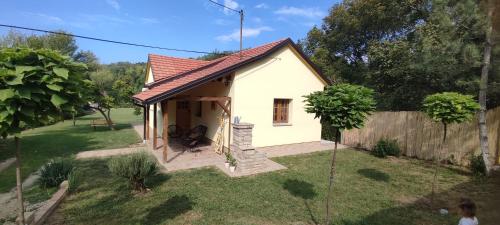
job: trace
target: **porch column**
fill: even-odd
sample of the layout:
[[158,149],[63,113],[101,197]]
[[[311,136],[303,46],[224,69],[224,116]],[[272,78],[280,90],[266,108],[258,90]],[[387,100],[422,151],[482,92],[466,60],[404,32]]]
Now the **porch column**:
[[156,150],[157,148],[157,103],[154,104],[153,117],[153,125],[154,123],[153,130],[153,149]]
[[165,101],[162,101],[161,105],[163,121],[163,129],[162,133],[163,145],[163,162],[166,163],[168,158],[167,159],[168,149],[168,100],[163,100]]
[[146,116],[145,123],[145,140],[149,140],[150,136],[149,119],[149,112],[150,106],[148,105],[146,105],[145,110],[145,118]]
[[146,130],[147,122],[146,124],[147,119],[146,112],[146,106],[141,107],[143,108],[143,143],[146,143],[147,138],[146,137]]

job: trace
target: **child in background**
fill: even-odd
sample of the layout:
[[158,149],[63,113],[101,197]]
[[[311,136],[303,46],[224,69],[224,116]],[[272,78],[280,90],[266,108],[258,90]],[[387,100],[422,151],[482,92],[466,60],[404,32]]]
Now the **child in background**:
[[475,218],[476,210],[476,206],[474,202],[472,200],[468,199],[462,199],[459,205],[459,207],[461,211],[462,217],[460,220],[458,225],[478,225],[479,223],[476,217]]

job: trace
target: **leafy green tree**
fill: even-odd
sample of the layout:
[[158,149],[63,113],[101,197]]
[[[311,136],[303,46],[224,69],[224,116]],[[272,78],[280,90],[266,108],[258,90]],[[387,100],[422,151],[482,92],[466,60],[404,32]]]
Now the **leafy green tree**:
[[111,96],[109,92],[112,88],[113,82],[113,74],[108,70],[99,70],[101,71],[94,72],[90,74],[91,85],[89,89],[90,91],[89,96],[90,104],[90,108],[99,111],[105,119],[110,129],[114,130],[113,123],[111,117],[111,110],[115,105],[115,97]]
[[[305,38],[300,41],[301,46],[322,71],[336,81],[346,81],[374,88],[379,110],[418,110],[424,97],[435,92],[456,91],[477,96],[478,91],[485,40],[486,17],[478,0],[424,0],[420,1],[408,0],[400,1],[364,0],[346,0],[333,6],[321,27],[313,27]],[[500,50],[492,49],[492,78],[488,83],[490,87],[487,97],[488,108],[500,104],[500,92],[495,89],[500,81],[500,71],[494,62],[496,56],[500,56]]]
[[237,51],[220,51],[216,49],[210,53],[197,57],[195,58],[198,60],[204,60],[208,61],[216,59],[232,54],[236,52]]
[[22,197],[22,186],[20,148],[20,133],[25,128],[46,124],[55,118],[60,118],[64,112],[74,113],[76,108],[84,104],[83,88],[88,84],[82,77],[86,69],[85,65],[74,62],[69,58],[51,50],[43,49],[36,50],[24,48],[5,48],[0,50],[0,135],[4,137],[14,136],[16,149],[16,166],[17,194],[19,206],[19,221],[24,225],[24,209]]
[[[464,95],[454,92],[444,92],[427,96],[423,102],[423,110],[433,121],[441,123],[444,131],[442,140],[443,146],[446,144],[447,128],[449,124],[460,123],[471,120],[474,116],[474,114],[479,108],[479,104],[475,101],[471,95]],[[435,160],[435,168],[432,186],[431,205],[432,208],[434,201],[434,197],[437,187],[437,177],[441,154],[443,150],[440,149],[435,152],[434,162]]]
[[[26,47],[36,49],[46,48],[58,51],[62,54],[68,56],[73,57],[76,52],[78,47],[74,38],[73,37],[61,34],[28,35],[28,36],[22,33],[11,30],[6,36],[0,39],[0,46],[9,48],[20,47]],[[65,33],[69,33],[64,31],[60,30],[55,32]]]
[[328,87],[323,91],[318,91],[305,96],[306,105],[305,109],[307,113],[314,113],[316,118],[320,118],[322,124],[330,124],[335,130],[335,146],[333,152],[330,169],[329,184],[326,202],[326,224],[330,224],[330,198],[336,171],[335,167],[336,161],[337,144],[340,138],[340,131],[356,128],[360,128],[364,125],[364,121],[375,109],[375,102],[373,98],[373,92],[371,89],[356,85],[338,83]]
[[89,73],[90,72],[94,72],[100,69],[101,66],[97,57],[93,52],[89,51],[78,51],[73,57],[73,58],[75,61],[83,63],[87,65]]

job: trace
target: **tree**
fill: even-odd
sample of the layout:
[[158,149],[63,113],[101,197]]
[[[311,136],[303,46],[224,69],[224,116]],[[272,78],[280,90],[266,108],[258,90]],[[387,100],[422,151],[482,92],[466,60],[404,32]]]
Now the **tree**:
[[[443,136],[442,145],[445,146],[447,134],[447,128],[449,124],[460,123],[471,120],[473,118],[474,114],[479,108],[478,103],[473,100],[473,96],[469,95],[464,95],[454,92],[444,92],[427,96],[423,102],[423,110],[433,121],[441,123],[443,126]],[[435,153],[434,159],[435,163],[435,167],[434,176],[432,184],[431,207],[433,206],[435,193],[437,188],[437,179],[438,169],[440,165],[440,157],[443,150],[439,148]]]
[[89,51],[78,51],[73,57],[73,58],[75,61],[83,63],[87,65],[88,71],[89,72],[94,72],[100,69],[101,66],[97,57],[93,52]]
[[51,50],[43,49],[36,50],[24,48],[5,48],[0,50],[0,135],[4,137],[14,136],[16,149],[16,164],[17,196],[19,211],[19,222],[24,225],[24,211],[22,191],[21,163],[20,152],[20,133],[24,128],[47,124],[52,119],[61,117],[64,112],[75,112],[75,107],[83,104],[82,88],[86,83],[83,78],[83,74],[86,68],[83,64],[75,63],[69,58]]
[[208,61],[217,59],[234,53],[237,51],[220,51],[216,49],[209,53],[208,53],[204,55],[197,57],[194,59],[200,60],[204,60]]
[[9,48],[20,47],[27,47],[35,49],[48,48],[60,52],[61,54],[73,57],[78,47],[74,38],[63,34],[68,34],[70,33],[60,30],[55,32],[64,33],[62,34],[55,34],[33,35],[26,36],[25,34],[11,30],[6,36],[0,39],[0,46]]
[[361,86],[355,85],[338,83],[328,87],[323,91],[318,91],[306,96],[305,97],[306,106],[305,109],[307,113],[314,113],[316,118],[320,118],[322,124],[330,124],[335,130],[335,146],[333,152],[330,169],[329,182],[326,204],[326,224],[330,224],[330,198],[336,171],[335,167],[336,159],[337,144],[340,138],[340,132],[347,129],[360,128],[364,125],[364,121],[369,114],[375,110],[375,103],[372,90]]
[[[313,27],[300,43],[304,51],[323,72],[337,81],[345,81],[366,86],[374,89],[379,110],[419,110],[422,101],[427,95],[439,92],[454,91],[475,95],[479,92],[479,75],[481,70],[485,28],[485,17],[478,0],[416,0],[393,1],[372,0],[368,1],[358,0],[345,0],[341,3],[334,5],[320,27]],[[495,90],[500,84],[500,70],[490,71],[496,74],[492,81],[488,81],[491,90],[488,94],[488,106],[492,107],[500,103],[500,91]]]
[[486,0],[487,14],[487,18],[488,24],[486,29],[485,34],[486,39],[484,45],[483,59],[483,63],[481,73],[479,95],[479,102],[480,106],[479,115],[479,134],[480,146],[483,159],[485,166],[487,176],[489,173],[491,168],[489,158],[489,152],[487,124],[486,117],[487,105],[486,105],[488,81],[488,75],[490,68],[491,55],[493,43],[492,33],[493,31],[493,22],[491,21],[493,17],[493,13],[496,7],[493,0]]
[[113,123],[111,119],[111,110],[115,103],[115,99],[108,92],[112,89],[113,81],[113,74],[108,70],[99,70],[101,71],[94,72],[90,74],[90,79],[92,82],[90,87],[89,100],[91,101],[90,108],[99,111],[105,119],[110,129],[114,130]]

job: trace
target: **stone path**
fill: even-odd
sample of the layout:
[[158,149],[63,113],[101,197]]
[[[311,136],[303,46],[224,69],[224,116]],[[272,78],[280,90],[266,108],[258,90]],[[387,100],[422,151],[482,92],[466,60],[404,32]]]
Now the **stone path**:
[[103,158],[112,156],[125,155],[135,153],[142,151],[143,151],[147,148],[143,147],[132,147],[130,148],[109,149],[101,150],[96,150],[80,152],[76,155],[76,159],[101,158]]
[[[332,150],[334,147],[334,142],[323,140],[319,142],[311,142],[291,144],[265,147],[257,148],[255,150],[266,153],[267,157],[271,158],[278,157],[294,155],[305,154],[321,151]],[[337,149],[343,149],[348,147],[338,143]]]
[[10,158],[4,161],[0,162],[0,172],[1,172],[9,167],[13,164],[15,163],[16,159],[14,158]]
[[[187,151],[183,146],[173,141],[169,141],[169,146],[167,154],[168,158],[166,163],[163,162],[163,157],[162,148],[163,144],[160,137],[158,140],[158,149],[153,150],[151,141],[148,141],[147,145],[148,150],[156,157],[159,163],[164,168],[162,172],[170,172],[189,169],[213,166],[219,169],[227,175],[231,177],[238,177],[285,169],[286,167],[269,159],[266,160],[264,168],[247,173],[242,173],[237,170],[234,172],[230,172],[224,165],[225,159],[223,155],[219,155],[215,153],[210,145],[201,146],[195,149],[197,151],[191,152]],[[256,148],[257,151],[265,153],[269,158],[311,153],[321,151],[330,150],[334,148],[334,142],[328,141],[319,141],[317,142],[312,142],[284,145]],[[138,125],[134,125],[134,128],[138,134],[142,137],[143,128],[142,123]],[[346,148],[346,146],[338,144],[338,149]]]
[[[0,193],[0,220],[3,219],[10,221],[15,220],[16,216],[17,204],[16,188],[12,188],[9,192],[5,193]],[[39,172],[37,171],[26,178],[22,185],[24,191],[34,186],[39,177]],[[39,203],[31,205],[28,204],[28,202],[25,202],[26,211],[28,212],[33,211],[43,205],[43,203]]]

